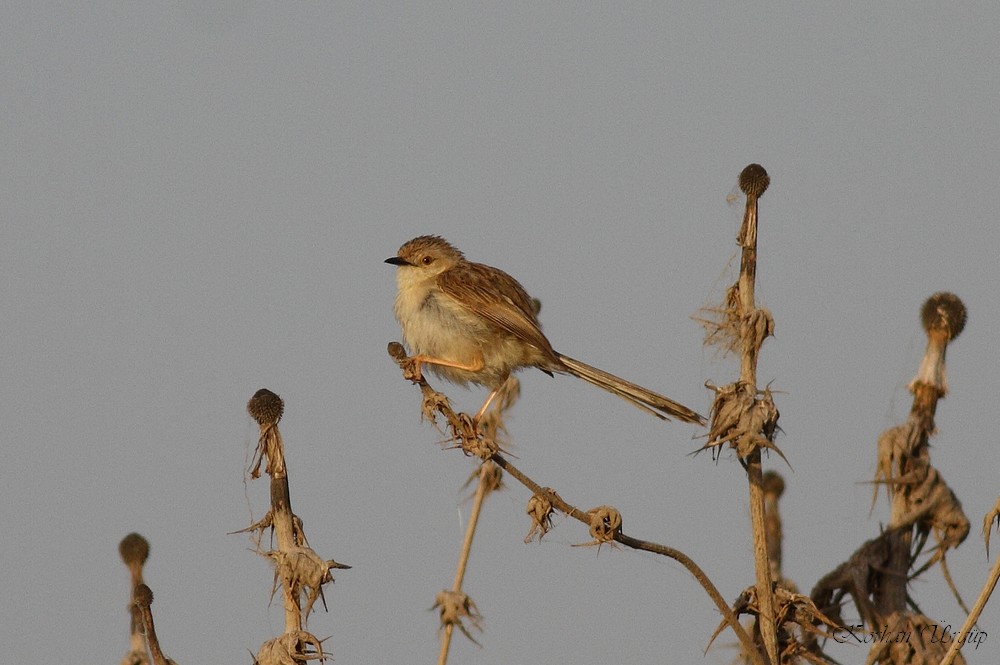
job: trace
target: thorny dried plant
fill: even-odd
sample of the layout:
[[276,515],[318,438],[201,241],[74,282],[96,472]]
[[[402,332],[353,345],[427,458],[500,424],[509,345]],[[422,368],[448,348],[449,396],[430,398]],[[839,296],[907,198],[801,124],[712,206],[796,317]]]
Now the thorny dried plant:
[[759,390],[757,384],[757,364],[763,341],[774,333],[775,325],[770,311],[757,306],[755,296],[757,263],[758,201],[770,185],[770,177],[760,164],[749,164],[739,175],[739,186],[746,198],[743,220],[736,239],[741,255],[739,275],[736,282],[728,288],[722,305],[702,310],[705,315],[698,319],[706,329],[705,346],[721,346],[723,353],[738,352],[740,356],[740,377],[733,383],[719,387],[707,382],[706,386],[715,392],[710,418],[710,431],[702,450],[711,449],[716,460],[716,451],[727,444],[734,450],[747,475],[751,527],[753,538],[757,601],[760,607],[756,628],[763,651],[770,663],[779,663],[779,634],[771,568],[768,555],[761,451],[773,450],[784,459],[784,455],[774,444],[780,415],[770,389]]
[[275,594],[280,583],[285,593],[299,593],[299,598],[285,598],[286,602],[292,602],[301,607],[302,598],[306,599],[301,621],[305,624],[317,599],[322,599],[324,608],[328,610],[323,592],[323,585],[334,582],[330,569],[350,569],[350,567],[332,560],[324,560],[315,551],[308,547],[298,547],[290,550],[274,550],[263,553],[274,564],[274,576],[271,595]]
[[532,495],[527,504],[526,512],[531,519],[531,527],[524,540],[526,544],[532,541],[537,534],[539,544],[545,534],[552,529],[552,523],[555,510],[552,500],[548,498],[550,494],[556,494],[551,488],[543,488],[543,492]]
[[[445,665],[450,649],[453,632],[456,626],[468,639],[479,646],[462,620],[466,618],[471,626],[481,632],[484,626],[475,604],[463,590],[464,577],[471,555],[471,548],[483,506],[487,497],[502,486],[503,470],[488,457],[483,457],[481,450],[473,453],[482,460],[477,470],[467,481],[465,486],[470,485],[475,479],[477,487],[472,500],[472,506],[451,590],[444,590],[438,594],[435,607],[440,607],[441,641],[438,664]],[[514,404],[519,396],[519,384],[516,378],[510,377],[499,389],[493,403],[493,409],[484,413],[477,426],[472,427],[476,433],[482,432],[484,436],[478,438],[495,441],[498,432],[504,430],[503,413]]]
[[[266,461],[265,470],[271,478],[270,489],[271,505],[264,517],[240,532],[250,532],[258,552],[273,561],[274,577],[271,596],[281,587],[285,616],[285,634],[264,643],[255,658],[255,662],[264,665],[299,663],[311,660],[324,660],[328,657],[322,649],[322,641],[303,630],[318,598],[326,605],[323,586],[334,581],[330,569],[350,569],[347,565],[324,559],[308,546],[302,521],[292,511],[287,470],[284,457],[284,446],[278,425],[284,411],[284,403],[277,394],[262,388],[248,401],[247,410],[261,428],[255,463],[249,471],[251,478],[259,477],[261,465]],[[260,549],[263,531],[270,529],[278,548],[265,552]]]
[[[908,591],[908,583],[939,561],[944,576],[961,607],[966,608],[952,582],[946,564],[946,552],[959,546],[969,534],[970,524],[957,497],[931,463],[929,439],[936,432],[934,418],[938,401],[947,393],[945,362],[947,344],[961,333],[966,321],[965,307],[954,294],[936,293],[925,302],[921,311],[921,320],[928,337],[928,345],[916,377],[908,386],[914,398],[906,423],[886,429],[878,438],[873,503],[877,500],[879,486],[885,487],[892,511],[889,527],[879,536],[866,542],[845,562],[818,581],[810,595],[817,606],[840,623],[844,599],[849,597],[867,628],[873,631],[886,630],[895,635],[907,635],[909,639],[897,641],[876,640],[868,656],[868,664],[901,665],[905,663],[939,663],[947,651],[940,641],[923,639],[938,625],[917,611]],[[931,535],[937,543],[922,566],[914,567]],[[949,657],[963,662],[956,649]]]
[[453,627],[457,627],[464,636],[478,646],[482,646],[473,636],[469,629],[469,626],[479,632],[483,632],[483,619],[473,600],[462,592],[443,590],[437,594],[433,608],[439,610],[440,624],[442,630],[446,631]]
[[[423,395],[422,414],[438,428],[437,417],[441,416],[446,421],[451,440],[467,454],[481,458],[485,451],[493,451],[487,456],[490,460],[523,485],[532,493],[527,512],[533,523],[525,542],[530,541],[536,533],[541,537],[550,529],[554,512],[558,511],[587,525],[594,540],[591,544],[614,543],[668,557],[682,564],[705,590],[739,640],[754,665],[763,665],[767,662],[754,645],[752,637],[740,624],[735,615],[711,581],[694,561],[676,549],[624,535],[621,528],[622,520],[617,510],[609,506],[583,511],[568,503],[554,490],[540,486],[507,460],[495,442],[484,444],[482,431],[472,425],[472,420],[467,414],[457,413],[453,410],[447,397],[433,390],[424,377],[413,375],[404,347],[396,341],[388,344],[388,354],[401,368],[404,378],[418,385]],[[439,663],[445,662],[447,651],[444,647]]]
[[[829,660],[816,645],[817,638],[831,637],[834,631],[840,629],[840,625],[833,619],[823,614],[809,597],[797,593],[779,584],[774,588],[777,613],[779,662],[784,663],[796,662],[800,659],[811,663],[826,664]],[[759,620],[760,609],[755,585],[744,590],[734,603],[733,610],[737,616],[749,615]],[[725,627],[723,620],[709,639],[708,648]],[[744,653],[740,658],[745,661],[748,656]]]
[[622,517],[618,510],[611,506],[600,506],[586,511],[589,518],[589,532],[594,541],[582,544],[578,546],[595,546],[599,547],[604,544],[614,547],[616,538],[622,531]]
[[254,665],[300,665],[311,660],[325,661],[328,657],[324,652],[322,646],[322,641],[306,631],[291,631],[267,641],[263,644],[254,658]]

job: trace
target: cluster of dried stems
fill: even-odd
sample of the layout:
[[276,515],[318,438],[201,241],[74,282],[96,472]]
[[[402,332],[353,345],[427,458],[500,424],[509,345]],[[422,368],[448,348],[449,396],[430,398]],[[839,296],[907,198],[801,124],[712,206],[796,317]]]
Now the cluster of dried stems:
[[[910,385],[915,402],[908,424],[892,429],[880,438],[877,480],[893,499],[893,518],[880,537],[863,545],[849,560],[821,579],[809,596],[798,593],[796,585],[781,574],[782,531],[778,504],[785,482],[775,471],[762,472],[762,453],[773,451],[784,460],[774,442],[779,415],[771,390],[757,386],[757,362],[763,342],[775,331],[772,313],[755,305],[758,201],[771,181],[762,166],[753,163],[740,173],[740,188],[746,196],[745,214],[737,240],[741,251],[740,278],[727,290],[723,304],[705,312],[706,342],[739,355],[742,367],[738,379],[724,386],[708,385],[715,393],[705,448],[715,452],[728,444],[747,474],[756,579],[730,607],[695,562],[674,548],[624,535],[620,512],[608,505],[583,511],[565,501],[555,490],[540,485],[509,462],[497,439],[504,411],[517,397],[516,379],[505,386],[506,400],[477,425],[467,414],[454,412],[447,397],[431,388],[398,343],[389,343],[389,355],[400,365],[404,377],[422,388],[422,415],[439,427],[438,416],[443,417],[453,447],[481,460],[479,484],[453,587],[437,595],[442,629],[439,665],[446,664],[452,632],[456,627],[472,640],[471,629],[482,630],[482,621],[474,603],[461,588],[482,501],[498,483],[497,467],[516,479],[532,493],[526,510],[532,523],[526,540],[545,537],[556,511],[587,524],[594,544],[613,542],[674,558],[693,574],[724,617],[708,645],[728,626],[740,640],[742,661],[754,663],[833,663],[821,648],[826,641],[845,631],[844,602],[850,599],[868,630],[909,627],[914,634],[934,624],[917,612],[908,612],[907,582],[939,561],[947,578],[945,553],[963,542],[969,527],[957,499],[930,464],[927,440],[933,432],[933,414],[937,400],[945,394],[945,346],[960,333],[966,315],[960,301],[952,294],[936,294],[924,305],[923,318],[930,342],[918,376]],[[957,652],[965,641],[953,639],[947,657],[939,643],[916,638],[899,645],[878,641],[869,652],[868,663],[899,664],[963,661]],[[992,575],[961,634],[967,634],[997,580]],[[917,560],[930,533],[938,541],[934,554],[917,569]],[[994,519],[1000,522],[1000,500],[983,527],[986,535]],[[744,613],[754,619],[748,629],[738,621]]]
[[175,661],[165,656],[160,647],[155,629],[151,607],[153,600],[152,590],[143,582],[143,567],[148,558],[150,549],[148,541],[138,533],[130,533],[119,542],[119,553],[130,573],[131,585],[132,590],[128,607],[130,615],[130,647],[120,664],[122,665],[176,665]]
[[[762,472],[762,453],[772,451],[785,458],[774,442],[779,415],[770,390],[757,385],[757,362],[763,342],[774,332],[773,315],[755,304],[758,201],[771,182],[764,168],[753,163],[740,173],[740,188],[746,196],[745,214],[737,240],[741,251],[740,275],[719,307],[705,310],[706,343],[740,355],[741,369],[738,379],[724,386],[707,385],[715,392],[705,448],[714,454],[728,444],[747,473],[756,580],[729,606],[703,570],[680,550],[624,534],[621,513],[607,505],[582,510],[570,504],[554,490],[536,483],[508,460],[499,442],[504,413],[518,399],[519,385],[511,378],[496,399],[496,406],[476,423],[467,414],[454,412],[447,397],[432,389],[397,342],[389,343],[389,353],[422,392],[422,414],[437,426],[443,417],[452,446],[482,461],[468,483],[477,483],[471,513],[452,586],[436,595],[442,630],[438,665],[446,664],[455,628],[471,640],[484,624],[474,602],[462,589],[482,504],[507,473],[531,491],[526,511],[531,523],[525,542],[545,537],[557,511],[587,525],[594,546],[613,543],[671,558],[683,565],[701,585],[724,618],[707,645],[728,627],[741,643],[741,660],[757,665],[834,662],[821,650],[824,641],[858,623],[844,620],[845,606],[850,600],[868,632],[908,637],[873,641],[866,663],[883,665],[964,663],[960,653],[1000,575],[999,558],[960,632],[951,641],[925,638],[941,628],[920,612],[907,590],[910,581],[938,563],[950,584],[945,554],[963,543],[971,527],[958,500],[931,463],[928,441],[933,434],[937,402],[946,395],[945,360],[947,345],[961,333],[966,317],[964,305],[954,294],[936,293],[923,305],[922,320],[929,342],[917,375],[909,385],[914,400],[907,422],[884,431],[877,443],[876,496],[883,486],[893,508],[889,525],[816,583],[808,597],[781,573],[782,528],[778,504],[785,482],[775,471]],[[262,464],[271,479],[271,508],[262,519],[242,531],[251,533],[258,552],[274,563],[273,597],[280,585],[285,613],[285,633],[263,644],[254,660],[261,665],[285,665],[329,658],[320,640],[306,630],[306,622],[325,585],[333,581],[330,569],[350,567],[321,557],[308,545],[301,520],[292,512],[283,442],[277,426],[285,407],[278,396],[263,388],[252,397],[246,408],[261,428],[251,478],[259,478]],[[120,553],[131,574],[131,641],[122,665],[162,665],[173,662],[161,654],[151,614],[152,593],[141,577],[150,545],[134,532],[121,541]],[[982,525],[987,547],[994,522],[1000,523],[1000,498]],[[266,551],[260,545],[267,530],[277,546]],[[924,561],[919,560],[931,535],[936,543]],[[740,624],[741,614],[754,618],[750,626]]]
[[[330,656],[323,650],[322,641],[306,630],[306,623],[316,601],[321,598],[325,604],[323,586],[334,581],[329,570],[351,568],[332,560],[323,560],[308,544],[301,519],[292,512],[283,442],[278,426],[284,410],[283,401],[273,392],[262,388],[248,401],[247,410],[261,428],[253,465],[249,472],[251,479],[259,478],[262,463],[271,479],[271,507],[262,519],[237,533],[251,533],[257,552],[272,561],[274,568],[272,598],[280,585],[285,615],[285,633],[263,644],[254,658],[255,665],[299,665],[310,660],[324,661]],[[130,572],[132,593],[130,605],[131,625],[130,648],[120,665],[167,665],[175,662],[162,655],[156,635],[151,611],[152,591],[143,581],[142,569],[149,553],[149,544],[141,535],[132,532],[120,542],[120,554]],[[271,531],[276,548],[265,550],[261,544],[265,531]]]

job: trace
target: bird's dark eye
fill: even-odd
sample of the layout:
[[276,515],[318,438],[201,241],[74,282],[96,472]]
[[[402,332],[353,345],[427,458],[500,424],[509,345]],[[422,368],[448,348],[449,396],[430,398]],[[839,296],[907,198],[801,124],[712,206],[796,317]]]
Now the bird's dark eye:
[[422,263],[425,265],[429,265],[434,261],[433,257],[429,255],[425,255],[422,259]]

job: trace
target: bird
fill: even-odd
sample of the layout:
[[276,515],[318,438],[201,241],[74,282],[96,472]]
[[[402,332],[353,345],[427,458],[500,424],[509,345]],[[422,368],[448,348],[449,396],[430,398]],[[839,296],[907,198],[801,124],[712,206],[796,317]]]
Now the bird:
[[458,385],[474,384],[489,388],[491,392],[473,420],[478,422],[511,374],[523,368],[534,367],[548,374],[570,374],[620,397],[641,409],[663,420],[675,419],[704,426],[704,417],[685,406],[653,391],[555,351],[543,332],[530,296],[518,281],[502,270],[466,259],[463,253],[439,235],[422,235],[403,244],[395,255],[384,261],[397,267],[397,294],[393,309],[419,378],[425,365],[436,375]]

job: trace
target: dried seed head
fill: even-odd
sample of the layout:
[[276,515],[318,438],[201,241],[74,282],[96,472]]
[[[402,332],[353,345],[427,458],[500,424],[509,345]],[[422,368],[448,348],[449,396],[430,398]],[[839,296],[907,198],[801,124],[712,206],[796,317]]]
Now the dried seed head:
[[387,349],[389,354],[394,360],[399,361],[406,359],[406,352],[404,347],[398,342],[389,342]]
[[761,165],[754,163],[744,168],[739,177],[739,186],[741,191],[748,197],[759,198],[765,192],[769,185],[770,179],[766,171]]
[[140,607],[149,607],[153,601],[153,594],[150,588],[145,584],[139,584],[136,588],[133,594],[133,599],[136,605]]
[[763,476],[763,491],[765,495],[771,495],[777,498],[783,494],[785,487],[785,483],[781,475],[773,471],[768,471]]
[[149,556],[150,547],[148,541],[139,534],[134,532],[129,534],[120,541],[119,548],[120,556],[126,565],[143,565]]
[[260,425],[274,425],[278,423],[282,417],[284,404],[280,397],[276,394],[266,389],[261,389],[256,392],[247,405],[248,412],[255,420]]
[[967,316],[966,308],[960,299],[956,295],[946,292],[938,292],[926,300],[921,310],[921,318],[923,327],[928,334],[937,331],[944,331],[950,340],[957,338],[964,328]]

